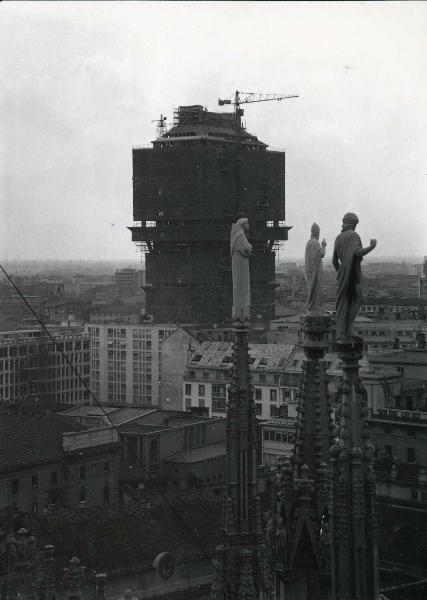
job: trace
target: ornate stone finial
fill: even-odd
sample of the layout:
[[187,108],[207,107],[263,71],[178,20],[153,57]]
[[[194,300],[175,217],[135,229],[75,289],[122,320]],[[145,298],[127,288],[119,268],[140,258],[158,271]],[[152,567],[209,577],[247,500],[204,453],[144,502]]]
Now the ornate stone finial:
[[244,321],[250,319],[250,287],[249,258],[252,251],[252,246],[247,239],[246,234],[249,229],[248,219],[242,218],[231,226],[230,245],[232,268],[233,292],[233,310],[232,315],[233,319],[237,319]]
[[67,595],[70,600],[80,598],[81,594],[81,588],[84,583],[86,583],[85,574],[85,567],[81,566],[80,561],[77,557],[72,557],[69,562],[69,567],[64,570],[64,580],[68,588]]
[[313,223],[311,230],[311,239],[306,243],[305,254],[305,268],[308,291],[307,306],[308,313],[315,312],[320,312],[322,305],[322,260],[325,255],[326,240],[324,239],[320,245],[319,241],[320,229],[317,223]]
[[107,576],[106,573],[97,573],[95,578],[96,580],[96,600],[105,600],[105,589]]
[[361,262],[364,256],[373,250],[376,246],[376,240],[371,238],[369,247],[363,248],[360,236],[354,231],[359,220],[354,213],[347,213],[343,219],[342,232],[336,237],[332,262],[337,273],[336,313],[336,336],[338,341],[355,338],[352,328],[355,319],[363,302],[363,297],[361,287]]

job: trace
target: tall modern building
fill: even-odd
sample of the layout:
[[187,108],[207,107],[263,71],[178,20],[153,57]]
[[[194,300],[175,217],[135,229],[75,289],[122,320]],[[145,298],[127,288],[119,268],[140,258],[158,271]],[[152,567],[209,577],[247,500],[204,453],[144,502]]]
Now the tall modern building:
[[147,313],[153,315],[155,322],[182,322],[221,323],[230,320],[232,299],[232,285],[229,243],[230,225],[239,216],[248,216],[250,227],[249,239],[253,246],[251,266],[252,313],[267,320],[274,317],[275,251],[280,241],[286,240],[289,228],[285,224],[285,152],[267,150],[267,145],[238,125],[238,120],[234,113],[209,112],[200,105],[178,107],[173,126],[154,141],[151,148],[133,148],[133,215],[132,240],[141,245],[146,254],[146,295]]
[[49,327],[50,337],[40,327],[32,329],[0,332],[0,401],[15,404],[35,401],[48,404],[82,404],[89,401],[90,362],[89,337],[81,328]]
[[121,324],[113,323],[104,324],[98,323],[85,325],[90,337],[91,390],[98,401],[104,404],[132,405],[133,404],[158,406],[160,401],[161,379],[161,350],[163,341],[176,330],[176,326],[168,324],[164,325]]

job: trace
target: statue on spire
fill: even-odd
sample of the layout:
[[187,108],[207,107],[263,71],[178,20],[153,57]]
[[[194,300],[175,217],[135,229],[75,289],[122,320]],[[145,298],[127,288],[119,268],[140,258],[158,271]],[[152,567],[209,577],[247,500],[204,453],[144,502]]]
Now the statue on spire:
[[232,224],[231,231],[230,246],[232,265],[233,295],[233,304],[232,319],[249,320],[250,316],[250,282],[249,259],[252,250],[252,246],[247,239],[247,233],[249,229],[249,223],[247,218],[240,218],[237,222]]
[[352,326],[362,304],[363,300],[361,285],[361,262],[364,256],[373,250],[377,243],[375,239],[371,239],[369,247],[363,248],[361,240],[355,229],[359,221],[357,216],[353,213],[346,213],[343,219],[342,232],[336,237],[332,262],[337,274],[336,315],[336,340],[343,340],[354,338]]
[[318,312],[322,305],[322,260],[325,255],[326,241],[324,238],[321,244],[319,243],[320,229],[316,222],[312,224],[311,231],[311,239],[306,243],[305,256],[305,265],[306,277],[308,288],[308,295],[306,307],[309,314]]

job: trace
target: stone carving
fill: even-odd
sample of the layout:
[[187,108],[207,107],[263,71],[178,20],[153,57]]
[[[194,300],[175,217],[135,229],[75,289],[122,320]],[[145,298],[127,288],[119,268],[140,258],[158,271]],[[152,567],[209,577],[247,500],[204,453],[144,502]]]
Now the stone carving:
[[336,334],[337,340],[345,340],[351,338],[358,339],[353,333],[352,326],[363,301],[361,286],[361,262],[364,256],[373,250],[377,243],[375,239],[371,239],[369,247],[363,248],[361,240],[355,230],[359,218],[353,213],[347,213],[343,219],[342,232],[336,237],[332,262],[337,273],[336,314]]
[[242,218],[231,226],[231,235],[230,244],[232,267],[233,293],[233,304],[232,319],[248,320],[250,316],[250,284],[249,259],[252,249],[252,245],[247,241],[246,233],[249,229],[248,219]]
[[311,228],[311,239],[306,243],[305,254],[305,269],[308,288],[307,309],[309,313],[318,312],[322,305],[322,260],[325,255],[326,240],[324,238],[321,244],[319,243],[320,227],[314,222]]

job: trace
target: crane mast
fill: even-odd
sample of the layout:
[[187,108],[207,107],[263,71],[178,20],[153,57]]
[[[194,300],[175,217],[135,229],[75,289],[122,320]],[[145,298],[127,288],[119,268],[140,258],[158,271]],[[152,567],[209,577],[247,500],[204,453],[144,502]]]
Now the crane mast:
[[235,180],[236,184],[235,195],[235,217],[239,219],[239,213],[241,206],[241,185],[242,145],[241,141],[242,125],[242,117],[245,111],[241,107],[242,104],[256,103],[270,101],[280,101],[285,99],[298,98],[298,95],[265,94],[249,92],[241,92],[236,90],[234,96],[234,100],[230,99],[218,99],[218,106],[230,105],[234,106],[235,124]]

